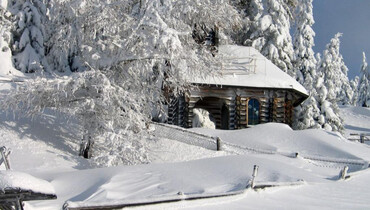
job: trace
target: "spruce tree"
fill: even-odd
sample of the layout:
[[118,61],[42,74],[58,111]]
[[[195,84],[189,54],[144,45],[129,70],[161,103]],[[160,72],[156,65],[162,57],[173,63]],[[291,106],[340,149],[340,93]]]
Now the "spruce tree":
[[352,99],[351,104],[352,105],[356,106],[358,101],[359,94],[358,90],[359,82],[359,77],[357,76],[352,80],[350,81],[350,85],[353,91],[353,95]]
[[357,105],[359,106],[366,107],[370,107],[370,88],[369,73],[368,66],[365,53],[363,51],[363,62],[361,67],[359,83],[358,84],[358,96]]
[[339,47],[340,43],[339,38],[342,35],[338,33],[331,40],[329,44],[327,44],[325,51],[324,49],[323,55],[318,67],[318,75],[316,85],[316,89],[317,93],[316,98],[321,115],[318,119],[318,121],[322,128],[329,130],[343,132],[343,121],[339,114],[339,110],[338,103],[339,101],[338,96],[340,93],[340,89],[343,85],[341,77],[342,77],[342,69],[343,61],[342,57],[339,52]]
[[317,119],[320,111],[317,106],[317,102],[315,98],[316,92],[313,86],[317,76],[316,73],[316,68],[317,62],[315,58],[313,50],[315,33],[311,27],[314,23],[312,5],[312,0],[298,0],[297,10],[295,16],[296,17],[295,24],[296,29],[294,33],[294,37],[293,44],[295,57],[293,65],[297,72],[296,76],[298,81],[304,86],[309,93],[309,98],[302,103],[295,111],[295,120],[294,127],[298,129],[302,129],[318,127]]
[[13,57],[15,68],[25,73],[41,72],[48,69],[45,57],[44,39],[46,35],[45,32],[43,20],[45,17],[46,12],[46,8],[42,1],[38,0],[18,0],[13,2],[13,5],[11,9],[13,13],[17,15],[17,19],[16,26],[13,32],[13,37],[14,41],[13,48]]
[[265,12],[264,16],[260,18],[258,27],[261,32],[257,32],[257,34],[252,34],[251,38],[251,45],[258,50],[276,65],[285,72],[286,72],[294,78],[296,74],[292,64],[293,54],[293,50],[292,39],[290,33],[290,29],[291,21],[293,17],[291,12],[295,4],[295,1],[275,0],[267,0],[266,3]]

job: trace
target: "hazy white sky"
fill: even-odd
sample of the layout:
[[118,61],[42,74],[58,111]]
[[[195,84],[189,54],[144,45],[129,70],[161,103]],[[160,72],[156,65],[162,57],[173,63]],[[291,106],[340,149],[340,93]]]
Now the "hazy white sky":
[[336,33],[339,32],[343,33],[341,40],[341,52],[344,58],[346,64],[349,69],[348,75],[351,80],[354,76],[359,75],[360,67],[362,63],[362,52],[366,53],[368,62],[370,65],[370,0],[313,0],[315,23],[313,27],[316,33],[314,50],[321,53],[325,48],[325,46]]

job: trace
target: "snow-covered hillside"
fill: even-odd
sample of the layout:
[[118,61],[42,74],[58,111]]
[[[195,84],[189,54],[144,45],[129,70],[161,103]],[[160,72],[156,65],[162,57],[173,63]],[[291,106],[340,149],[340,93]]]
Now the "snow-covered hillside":
[[341,115],[343,118],[345,122],[345,137],[349,137],[351,133],[355,134],[364,133],[370,133],[370,125],[369,127],[370,121],[370,108],[360,107],[346,106],[342,106],[341,109]]
[[[366,200],[370,195],[370,190],[365,186],[370,180],[368,167],[370,159],[370,147],[364,144],[348,141],[334,133],[317,130],[294,131],[285,125],[272,123],[258,126],[248,129],[233,131],[227,131],[197,128],[192,130],[220,137],[224,142],[224,151],[214,151],[164,138],[151,138],[149,155],[154,163],[148,165],[124,166],[94,169],[94,164],[76,155],[80,136],[78,124],[72,119],[47,110],[45,114],[33,120],[26,118],[15,118],[11,115],[1,114],[0,128],[1,144],[13,150],[10,159],[13,170],[27,173],[50,182],[58,196],[58,200],[27,202],[26,209],[60,209],[66,201],[69,207],[84,206],[142,203],[166,200],[184,200],[196,197],[205,197],[223,194],[238,194],[233,196],[141,206],[135,208],[154,209],[176,209],[180,208],[201,209],[254,209],[258,208],[271,209],[299,208],[308,209],[316,208],[325,209],[370,209],[370,203]],[[354,121],[366,129],[370,129],[367,109],[345,107],[341,109],[358,120],[348,121],[347,126],[354,125]],[[244,191],[251,179],[254,165],[259,165],[259,171],[255,181],[257,185],[272,185],[277,187],[255,191],[251,189]],[[348,164],[351,178],[347,180],[339,180],[339,171]],[[300,153],[298,157],[290,156],[296,152]],[[272,154],[265,154],[268,150]]]

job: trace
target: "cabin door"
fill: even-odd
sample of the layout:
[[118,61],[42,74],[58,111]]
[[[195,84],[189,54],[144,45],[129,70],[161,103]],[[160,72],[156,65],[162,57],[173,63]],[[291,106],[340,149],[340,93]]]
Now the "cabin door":
[[228,130],[229,128],[229,116],[230,118],[229,110],[226,104],[223,104],[223,105],[221,109],[221,129]]

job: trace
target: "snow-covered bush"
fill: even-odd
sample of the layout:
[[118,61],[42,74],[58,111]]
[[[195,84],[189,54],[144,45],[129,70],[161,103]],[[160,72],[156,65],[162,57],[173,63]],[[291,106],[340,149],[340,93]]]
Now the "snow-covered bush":
[[215,121],[212,117],[209,112],[203,109],[198,109],[196,107],[193,111],[194,116],[193,117],[193,122],[192,126],[195,127],[200,127],[214,129],[216,128]]
[[41,112],[47,107],[58,110],[62,112],[67,112],[77,117],[82,123],[85,133],[93,145],[91,152],[91,156],[99,164],[119,164],[117,163],[132,164],[146,162],[148,161],[145,150],[145,142],[143,136],[146,124],[150,118],[150,106],[146,106],[148,102],[143,89],[139,89],[134,91],[123,88],[128,85],[129,80],[120,86],[111,82],[114,72],[108,71],[90,71],[82,73],[77,73],[71,76],[54,79],[37,78],[26,82],[18,87],[17,91],[11,94],[1,102],[1,108],[6,110],[11,109],[17,111],[23,111],[25,115],[34,115]]

